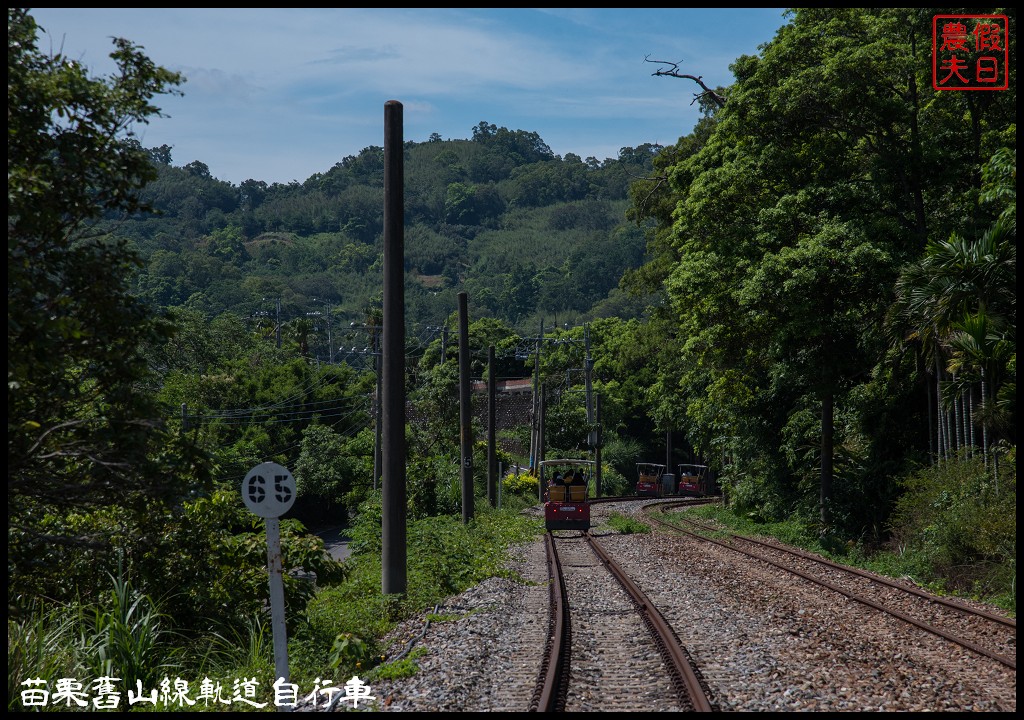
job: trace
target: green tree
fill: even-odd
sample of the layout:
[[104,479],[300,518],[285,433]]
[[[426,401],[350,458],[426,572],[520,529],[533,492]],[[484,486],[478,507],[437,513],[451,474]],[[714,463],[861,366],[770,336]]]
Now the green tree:
[[134,126],[159,113],[151,98],[173,91],[181,76],[154,65],[135,45],[124,39],[114,39],[115,75],[98,79],[72,58],[42,53],[37,47],[37,24],[26,9],[8,9],[9,41],[8,102],[8,403],[9,593],[19,593],[55,547],[86,543],[99,548],[106,539],[100,525],[73,527],[69,520],[74,513],[105,507],[142,513],[154,501],[181,497],[185,475],[203,476],[201,456],[164,424],[152,396],[140,388],[149,375],[141,343],[166,337],[171,329],[128,293],[129,279],[138,262],[124,241],[112,241],[95,229],[104,214],[140,211],[139,190],[156,174],[149,156],[132,138]]
[[304,357],[309,356],[309,342],[310,336],[314,331],[314,324],[312,320],[308,318],[297,318],[285,323],[285,328],[288,338],[295,342],[299,349],[300,354]]
[[[323,425],[310,425],[304,430],[299,457],[295,464],[295,475],[299,499],[334,507],[355,507],[365,497],[372,480],[372,453],[366,453],[366,443],[358,436],[354,438],[346,437]],[[372,451],[372,439],[368,446]],[[370,431],[363,431],[368,435]]]
[[773,254],[767,254],[740,293],[740,305],[758,318],[757,328],[768,340],[764,358],[773,364],[775,376],[789,376],[796,384],[813,392],[820,402],[820,461],[819,508],[822,525],[829,525],[835,450],[835,400],[859,370],[870,365],[877,358],[855,351],[863,346],[861,320],[865,317],[878,317],[891,263],[885,253],[867,240],[853,223],[840,224],[825,222],[813,235],[800,238],[795,246],[788,246]]
[[[913,9],[809,8],[792,11],[790,21],[756,57],[742,57],[732,66],[737,80],[703,129],[707,134],[677,143],[661,176],[632,188],[637,218],[658,223],[648,245],[653,261],[629,280],[635,290],[654,294],[653,314],[667,317],[666,338],[676,338],[679,353],[663,370],[664,404],[683,415],[699,443],[719,442],[742,454],[744,501],[777,516],[811,505],[811,486],[806,481],[815,464],[826,486],[830,477],[829,422],[807,422],[814,415],[836,419],[836,457],[856,457],[844,467],[863,474],[907,460],[916,448],[894,448],[885,435],[901,435],[925,413],[917,405],[883,414],[899,424],[885,433],[862,414],[885,383],[890,404],[899,402],[908,379],[905,366],[888,364],[882,324],[898,268],[918,257],[929,237],[943,237],[984,217],[975,203],[981,189],[981,154],[1002,145],[1014,119],[1014,92],[980,102],[933,90],[928,76],[932,11]],[[848,493],[840,517],[855,531],[871,503]],[[846,488],[858,487],[855,477],[845,477]],[[811,443],[814,425],[822,437]]]
[[[933,370],[935,389],[934,420],[930,434],[934,439],[933,452],[944,459],[955,449],[972,444],[968,432],[949,432],[958,408],[968,417],[973,414],[973,388],[980,387],[982,404],[979,410],[983,432],[982,448],[987,451],[989,432],[999,425],[1005,438],[1012,437],[1012,413],[997,413],[995,399],[1006,387],[1015,383],[1010,367],[1015,353],[1016,246],[1015,241],[1015,160],[1006,148],[999,150],[982,170],[986,180],[984,200],[997,206],[998,216],[987,230],[974,239],[955,232],[946,239],[928,242],[922,257],[904,267],[896,283],[896,296],[888,317],[890,331],[895,333],[897,341],[912,343]],[[972,424],[961,420],[956,427]]]
[[446,194],[444,216],[445,221],[451,224],[473,224],[476,220],[476,209],[474,203],[475,188],[471,185],[457,182],[449,184]]

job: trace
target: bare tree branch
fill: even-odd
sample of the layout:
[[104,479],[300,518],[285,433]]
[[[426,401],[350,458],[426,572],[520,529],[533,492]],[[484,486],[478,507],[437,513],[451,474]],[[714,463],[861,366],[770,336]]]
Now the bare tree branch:
[[652,180],[656,180],[656,183],[642,200],[638,203],[638,207],[641,213],[646,212],[647,206],[648,203],[658,190],[660,189],[662,185],[668,182],[667,176],[662,176],[657,178],[652,178]]
[[679,73],[679,63],[668,61],[650,60],[649,56],[645,56],[645,62],[648,62],[670,66],[672,67],[667,69],[663,68],[651,74],[654,76],[668,76],[685,79],[689,79],[695,82],[702,88],[703,92],[694,95],[694,99],[691,103],[697,102],[702,98],[708,97],[720,108],[724,107],[726,102],[726,98],[710,88],[704,83],[701,76]]

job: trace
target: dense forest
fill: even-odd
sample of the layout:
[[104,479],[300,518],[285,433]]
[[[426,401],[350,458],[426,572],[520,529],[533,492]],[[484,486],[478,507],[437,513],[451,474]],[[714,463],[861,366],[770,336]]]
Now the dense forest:
[[[894,551],[925,582],[1015,606],[1015,79],[1000,92],[936,91],[930,73],[932,9],[798,9],[759,54],[735,59],[733,85],[698,95],[704,117],[672,146],[623,147],[617,158],[556,157],[537,133],[480,122],[466,139],[405,143],[405,201],[409,518],[433,528],[460,510],[456,296],[469,294],[472,375],[484,379],[488,347],[496,347],[499,378],[538,376],[545,386],[549,452],[582,455],[594,450],[583,388],[587,369],[602,403],[601,442],[609,495],[629,489],[635,463],[664,458],[666,432],[676,439],[678,459],[709,463],[733,512],[764,523],[794,522],[829,549],[866,556]],[[368,147],[300,183],[223,182],[201,160],[175,167],[172,147],[143,148],[129,127],[159,110],[151,101],[181,82],[124,39],[114,45],[121,74],[95,79],[79,64],[38,51],[30,13],[9,8],[9,610],[23,624],[42,605],[102,604],[111,573],[154,597],[173,587],[160,609],[184,638],[243,626],[260,613],[266,592],[259,526],[238,501],[238,482],[250,466],[270,459],[294,470],[299,490],[298,519],[324,507],[379,524],[380,497],[375,480],[375,363],[381,319],[383,148]],[[296,518],[284,522],[287,567],[289,607],[304,619],[310,645],[345,638],[333,661],[354,663],[371,630],[352,631],[324,603],[351,580]],[[502,436],[502,462],[526,464],[530,417]],[[536,482],[514,474],[505,480],[510,496],[536,497]],[[477,442],[477,492],[485,498],[486,446]],[[1015,11],[993,10],[1008,17],[1009,68],[1015,67]],[[666,94],[693,91],[680,79],[663,79]]]

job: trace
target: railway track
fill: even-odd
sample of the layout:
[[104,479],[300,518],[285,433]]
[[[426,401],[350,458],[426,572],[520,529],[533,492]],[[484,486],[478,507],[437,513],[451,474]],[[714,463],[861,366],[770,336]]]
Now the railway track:
[[[682,711],[710,711],[714,709],[696,669],[672,628],[642,590],[619,566],[593,534],[557,532],[545,535],[551,594],[548,641],[530,710],[537,711],[622,711],[654,707]],[[608,583],[609,574],[616,582]]]
[[[709,544],[702,535],[677,531],[602,534],[609,514],[637,515],[642,507],[680,500],[676,498],[634,498],[601,498],[593,507],[592,532],[656,605],[700,669],[699,678],[716,711],[1016,711],[1015,669],[968,649],[735,550],[743,542]],[[416,635],[425,652],[415,660],[420,669],[413,677],[374,684],[381,710],[446,712],[599,711],[683,711],[690,707],[675,691],[666,663],[631,601],[584,539],[575,532],[555,532],[552,546],[562,570],[563,582],[549,581],[544,541],[523,544],[510,568],[520,580],[494,577],[436,608],[429,629],[417,620],[402,629],[402,639]],[[547,619],[552,603],[551,587],[567,586],[561,603],[569,620],[554,634]],[[570,651],[560,668],[542,657],[556,635]],[[549,690],[541,708],[540,675],[562,676],[566,691]]]
[[896,618],[912,626],[990,659],[1012,670],[1016,670],[1016,620],[999,615],[925,592],[919,588],[901,583],[772,542],[726,533],[722,540],[701,533],[709,533],[722,537],[722,529],[691,519],[668,520],[662,515],[677,503],[661,503],[644,507],[646,517],[658,525],[724,547],[798,576],[821,587]]

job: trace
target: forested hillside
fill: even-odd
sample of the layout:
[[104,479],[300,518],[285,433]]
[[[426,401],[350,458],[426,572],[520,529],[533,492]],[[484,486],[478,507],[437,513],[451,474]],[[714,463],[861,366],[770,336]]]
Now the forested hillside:
[[[470,293],[474,316],[496,317],[515,327],[536,328],[541,317],[574,324],[589,317],[638,312],[617,296],[618,278],[644,261],[646,239],[641,228],[626,219],[629,183],[648,175],[659,146],[624,147],[616,159],[556,157],[536,133],[481,123],[472,130],[472,139],[407,143],[405,158],[407,317],[414,326],[442,325],[453,310],[459,290]],[[201,161],[174,167],[170,147],[148,149],[159,174],[141,195],[160,215],[115,219],[113,235],[131,240],[145,262],[135,285],[140,296],[160,308],[185,306],[215,316],[227,310],[247,319],[272,309],[287,325],[315,311],[323,312],[308,341],[326,359],[326,304],[339,327],[365,318],[369,308],[380,304],[383,194],[383,147],[369,147],[303,182],[284,185],[248,180],[237,186],[216,179]]]

